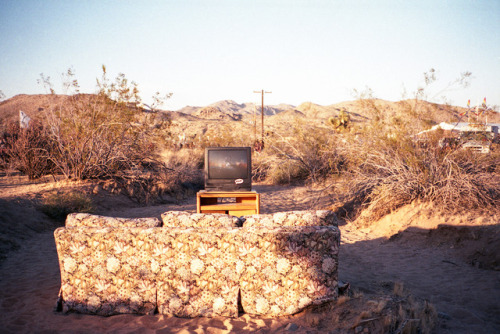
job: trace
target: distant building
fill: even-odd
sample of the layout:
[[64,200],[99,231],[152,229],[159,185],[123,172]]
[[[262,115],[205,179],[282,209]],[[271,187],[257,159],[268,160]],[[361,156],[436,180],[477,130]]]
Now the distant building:
[[479,153],[490,153],[491,144],[500,141],[499,131],[500,123],[489,123],[477,124],[465,122],[461,122],[453,124],[442,122],[429,129],[421,132],[417,134],[417,138],[421,140],[427,136],[425,135],[439,130],[443,130],[443,137],[439,142],[440,147],[454,147],[458,146],[463,148],[472,150]]
[[451,124],[446,122],[442,122],[429,129],[418,133],[419,137],[423,134],[435,131],[440,129],[446,131],[444,133],[458,136],[462,133],[469,132],[482,132],[491,133],[494,138],[498,138],[499,134],[500,123],[472,124],[474,123],[462,122]]

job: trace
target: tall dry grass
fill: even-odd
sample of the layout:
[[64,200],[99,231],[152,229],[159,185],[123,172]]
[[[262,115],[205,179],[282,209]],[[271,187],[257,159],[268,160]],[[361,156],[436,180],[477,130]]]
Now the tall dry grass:
[[393,210],[417,200],[432,202],[440,209],[444,211],[481,210],[491,210],[498,211],[500,207],[500,155],[498,151],[488,154],[476,154],[462,149],[446,150],[440,149],[435,141],[420,145],[408,136],[396,138],[374,138],[370,141],[365,140],[348,143],[344,148],[344,154],[352,156],[349,170],[345,173],[339,188],[346,192],[345,197],[360,204],[359,209],[363,209],[366,218],[377,219]]

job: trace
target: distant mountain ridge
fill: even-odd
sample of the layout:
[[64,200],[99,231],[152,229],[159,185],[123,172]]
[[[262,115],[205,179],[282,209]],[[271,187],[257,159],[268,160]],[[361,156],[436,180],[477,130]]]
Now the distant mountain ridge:
[[[432,103],[421,100],[406,100],[394,102],[377,99],[369,100],[360,100],[348,101],[324,106],[310,102],[305,102],[297,106],[289,104],[265,105],[265,115],[270,118],[282,114],[281,118],[286,117],[303,117],[309,119],[326,120],[339,114],[341,110],[347,111],[354,122],[362,122],[371,119],[381,113],[396,117],[400,116],[402,111],[417,107],[420,113],[428,113],[436,124],[442,121],[459,120],[458,116],[467,109],[448,105]],[[175,118],[180,118],[193,121],[197,119],[235,121],[247,119],[253,115],[260,118],[261,106],[255,103],[238,103],[232,100],[222,100],[204,107],[187,106],[176,111],[161,111],[170,114]],[[36,118],[43,109],[49,105],[59,103],[64,103],[69,96],[45,94],[31,95],[21,94],[0,102],[0,123],[5,123],[12,120],[18,120],[20,110],[24,111],[30,118]],[[497,122],[500,117],[500,113],[496,113],[489,121]]]
[[[251,115],[255,113],[259,115],[261,114],[261,106],[254,103],[244,103],[240,104],[232,100],[222,100],[209,105],[204,107],[187,106],[176,111],[177,112],[199,116],[201,114],[203,114],[203,110],[209,108],[212,110],[218,110],[222,113],[230,115],[235,115],[237,114],[242,116],[247,115]],[[288,110],[295,109],[295,106],[288,104],[284,104],[272,105],[264,105],[264,114],[267,116],[275,115]]]

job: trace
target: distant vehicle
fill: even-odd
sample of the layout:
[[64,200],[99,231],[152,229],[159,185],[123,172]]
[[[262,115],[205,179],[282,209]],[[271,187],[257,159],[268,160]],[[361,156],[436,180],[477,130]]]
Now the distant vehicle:
[[485,129],[485,131],[479,131],[479,129],[476,131],[466,131],[461,133],[459,140],[463,149],[467,149],[477,153],[483,153],[485,154],[490,153],[492,141],[493,141],[494,133]]
[[491,142],[483,142],[471,140],[472,141],[465,142],[462,146],[463,149],[466,149],[472,151],[476,153],[481,153],[486,154],[490,153],[491,147]]
[[[471,150],[473,152],[486,154],[490,153],[492,143],[497,137],[498,128],[492,124],[490,126],[487,121],[488,112],[489,114],[493,110],[487,106],[485,97],[483,103],[473,108],[470,107],[470,99],[467,104],[468,108],[461,116],[467,115],[468,119],[468,126],[464,127],[459,137],[459,140],[463,149]],[[482,115],[484,119],[480,121]]]

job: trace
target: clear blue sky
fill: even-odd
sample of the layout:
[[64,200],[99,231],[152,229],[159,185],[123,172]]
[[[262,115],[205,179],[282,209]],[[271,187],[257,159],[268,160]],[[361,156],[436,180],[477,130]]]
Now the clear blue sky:
[[260,95],[252,92],[261,89],[273,91],[265,97],[266,104],[288,103],[295,105],[308,101],[324,105],[355,99],[353,89],[362,91],[369,86],[375,97],[395,101],[401,99],[405,90],[407,99],[424,83],[423,73],[435,67],[439,81],[429,87],[429,99],[466,71],[472,72],[473,78],[469,88],[443,92],[452,104],[465,106],[469,98],[473,104],[487,96],[488,104],[500,105],[500,0],[340,1],[260,1],[214,0],[144,1],[52,1],[0,0],[0,90],[9,98],[20,93],[33,94],[46,92],[37,82],[41,73],[51,78],[57,92],[63,92],[61,74],[69,68],[73,68],[84,92],[95,92],[95,79],[101,75],[101,65],[105,64],[111,77],[123,73],[138,84],[144,101],[150,103],[150,96],[156,91],[174,93],[162,108],[176,110],[186,105],[204,106],[220,100],[231,99],[239,103],[260,101]]

